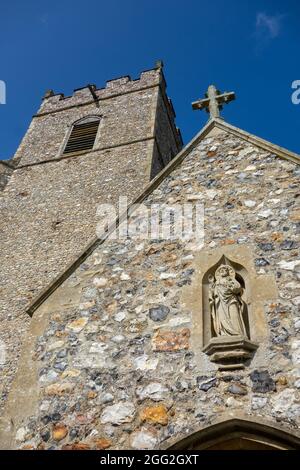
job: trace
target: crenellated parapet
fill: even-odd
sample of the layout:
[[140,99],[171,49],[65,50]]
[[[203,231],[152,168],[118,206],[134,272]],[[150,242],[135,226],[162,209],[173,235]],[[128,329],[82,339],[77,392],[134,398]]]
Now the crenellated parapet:
[[156,68],[154,69],[145,71],[141,73],[139,79],[132,79],[129,75],[106,81],[106,86],[102,88],[97,88],[96,85],[87,85],[83,87],[75,89],[71,96],[66,96],[62,93],[55,93],[51,90],[46,92],[37,115],[60,111],[75,106],[87,105],[95,101],[106,100],[122,94],[137,92],[143,90],[160,85],[165,88],[165,83],[161,68]]

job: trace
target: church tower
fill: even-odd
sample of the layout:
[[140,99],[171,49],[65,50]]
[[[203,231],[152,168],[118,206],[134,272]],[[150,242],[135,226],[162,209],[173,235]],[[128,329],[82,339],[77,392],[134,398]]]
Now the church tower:
[[46,93],[14,157],[9,161],[0,162],[1,238],[0,282],[1,288],[1,328],[0,339],[5,348],[5,361],[1,366],[1,395],[3,400],[15,371],[21,343],[28,325],[29,317],[26,310],[32,300],[46,288],[96,237],[96,213],[98,204],[118,201],[119,196],[127,196],[129,202],[136,198],[158,172],[169,163],[182,147],[180,132],[175,125],[175,115],[171,101],[166,94],[166,85],[160,61],[154,69],[142,72],[139,78],[134,80],[127,76],[108,81],[103,89],[91,84],[75,90],[71,97],[50,90]]

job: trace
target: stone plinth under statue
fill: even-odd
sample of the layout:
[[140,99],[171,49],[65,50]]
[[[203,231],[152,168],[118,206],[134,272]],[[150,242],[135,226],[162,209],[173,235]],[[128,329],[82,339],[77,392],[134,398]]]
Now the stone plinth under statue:
[[203,352],[207,354],[212,362],[215,362],[220,370],[241,369],[245,367],[247,360],[251,359],[258,346],[258,345],[241,336],[227,336],[223,336],[213,337],[203,349]]

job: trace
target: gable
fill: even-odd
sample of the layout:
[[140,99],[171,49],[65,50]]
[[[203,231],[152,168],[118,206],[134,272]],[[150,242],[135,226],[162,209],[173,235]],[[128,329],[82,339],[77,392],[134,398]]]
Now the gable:
[[[192,140],[151,182],[129,207],[134,207],[135,204],[143,202],[165,179],[169,177],[186,158],[189,158],[190,154],[198,149],[207,141],[212,148],[216,139],[223,135],[230,141],[231,138],[235,139],[236,145],[240,147],[239,151],[229,149],[230,155],[226,154],[226,146],[223,150],[223,156],[228,164],[235,164],[235,157],[240,157],[244,160],[238,164],[241,170],[246,167],[243,162],[250,162],[254,159],[253,154],[258,153],[260,162],[264,159],[268,164],[272,162],[277,168],[276,172],[280,173],[280,168],[286,168],[291,173],[295,168],[295,177],[299,175],[295,165],[300,165],[300,159],[298,155],[246,132],[227,123],[221,119],[215,119],[207,123],[204,127]],[[75,270],[98,245],[103,243],[110,232],[114,229],[115,223],[113,223],[111,229],[108,233],[99,238],[95,238],[86,248],[79,257],[72,262],[64,273],[56,278],[52,284],[46,287],[38,297],[30,306],[26,311],[31,315],[40,304]],[[200,157],[200,164],[207,165],[207,156],[203,151]],[[274,175],[269,170],[271,165],[264,169],[267,170],[267,180],[272,181]],[[117,226],[128,215],[124,212],[116,222]],[[277,164],[281,161],[281,165]]]

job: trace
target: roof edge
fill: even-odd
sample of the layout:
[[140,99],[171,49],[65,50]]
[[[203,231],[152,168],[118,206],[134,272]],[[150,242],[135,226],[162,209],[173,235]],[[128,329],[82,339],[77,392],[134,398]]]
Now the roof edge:
[[235,135],[236,136],[248,141],[253,144],[263,149],[271,152],[282,158],[286,159],[295,163],[300,164],[300,155],[294,152],[288,150],[278,145],[272,143],[268,141],[253,134],[247,132],[226,122],[221,119],[214,119],[215,124],[219,129],[227,131]]

